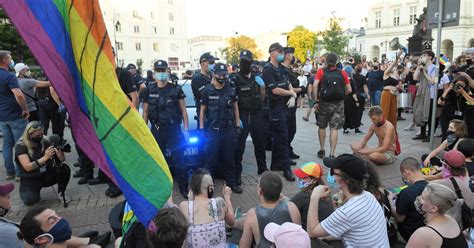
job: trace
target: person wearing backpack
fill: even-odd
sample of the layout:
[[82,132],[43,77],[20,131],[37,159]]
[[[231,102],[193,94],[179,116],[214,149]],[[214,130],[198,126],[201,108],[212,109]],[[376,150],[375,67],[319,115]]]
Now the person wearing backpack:
[[330,130],[330,152],[329,157],[334,157],[338,136],[338,130],[342,128],[344,123],[344,96],[352,92],[349,79],[345,71],[335,68],[338,61],[338,55],[334,53],[329,53],[326,58],[327,67],[323,69],[319,69],[315,77],[313,89],[315,103],[314,107],[319,116],[317,121],[320,149],[317,154],[320,158],[325,158],[325,147],[326,129],[329,124]]

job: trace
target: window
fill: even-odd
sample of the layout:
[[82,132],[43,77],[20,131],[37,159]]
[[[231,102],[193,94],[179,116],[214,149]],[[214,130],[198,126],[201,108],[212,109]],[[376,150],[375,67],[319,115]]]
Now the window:
[[153,49],[156,53],[157,52],[159,51],[159,47],[158,43],[153,43]]
[[118,21],[115,25],[115,28],[116,32],[121,32],[121,25]]
[[140,31],[140,29],[138,25],[135,25],[134,28],[134,33],[139,33]]
[[399,26],[400,24],[400,9],[394,9],[393,14],[393,25],[395,26]]
[[154,34],[157,34],[157,28],[158,27],[154,26],[152,28]]
[[410,6],[410,17],[409,22],[410,24],[414,24],[416,23],[417,13],[416,15],[417,11],[417,7],[416,6],[412,6],[411,8]]
[[141,43],[136,43],[135,46],[137,51],[141,51]]
[[169,35],[170,33],[170,35],[174,35],[175,32],[174,27],[170,27]]
[[121,42],[116,42],[116,49],[119,50],[123,50],[123,43]]
[[176,45],[177,44],[173,43],[171,45],[171,50],[172,52],[176,52]]
[[380,28],[381,26],[381,11],[377,11],[376,13],[375,11],[375,28]]
[[170,21],[174,21],[174,17],[173,13],[169,13],[169,19]]
[[132,14],[134,18],[138,18],[139,16],[138,15],[138,11],[134,10],[133,9],[133,14]]

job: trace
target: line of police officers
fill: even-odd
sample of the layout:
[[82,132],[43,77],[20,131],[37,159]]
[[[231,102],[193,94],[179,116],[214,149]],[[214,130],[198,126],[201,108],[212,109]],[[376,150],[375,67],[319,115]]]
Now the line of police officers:
[[[217,178],[223,178],[234,193],[242,193],[241,184],[242,160],[247,137],[251,134],[259,175],[267,170],[265,154],[265,137],[264,120],[268,118],[272,136],[272,160],[270,169],[281,171],[288,181],[295,181],[289,165],[297,164],[291,160],[298,158],[290,146],[296,132],[296,95],[302,91],[291,67],[294,62],[294,48],[284,48],[277,42],[269,47],[270,58],[263,68],[261,75],[250,51],[245,50],[240,53],[239,71],[229,75],[226,64],[214,62],[218,59],[205,52],[200,58],[200,69],[193,77],[191,85],[196,105],[199,132],[204,139],[204,164],[200,165],[207,169]],[[187,181],[189,172],[183,160],[183,156],[185,140],[180,125],[183,120],[185,135],[188,130],[188,118],[184,100],[185,94],[179,85],[169,83],[170,77],[166,61],[159,60],[154,63],[153,77],[156,83],[150,82],[142,92],[144,121],[151,123],[151,130],[162,151],[167,148],[171,151],[174,167],[174,173],[181,195],[187,196]]]

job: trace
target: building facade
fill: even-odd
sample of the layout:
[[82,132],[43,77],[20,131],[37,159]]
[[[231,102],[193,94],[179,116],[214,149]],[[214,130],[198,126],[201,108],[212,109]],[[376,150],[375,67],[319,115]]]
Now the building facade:
[[220,59],[219,62],[225,63],[223,50],[224,50],[226,46],[226,42],[224,37],[220,36],[199,36],[192,38],[188,39],[189,54],[190,68],[195,69],[199,69],[199,60],[200,56],[204,53],[209,52],[215,57]]
[[[367,23],[365,35],[357,38],[357,50],[361,50],[364,55],[371,59],[375,57],[380,59],[381,55],[389,53],[392,49],[389,47],[389,43],[393,38],[398,37],[402,45],[408,47],[408,43],[407,39],[412,36],[416,20],[423,12],[423,8],[427,6],[427,0],[382,0],[380,1],[373,1],[369,8],[369,14],[367,18]],[[469,47],[474,47],[474,0],[461,0],[460,17],[459,26],[443,28],[442,35],[441,52],[446,55],[452,60],[461,54],[463,50]],[[437,29],[432,29],[433,45],[432,50],[436,52]]]
[[125,66],[130,63],[137,64],[141,64],[141,69],[146,70],[152,68],[153,62],[158,59],[166,60],[173,71],[182,71],[190,66],[189,60],[186,24],[186,7],[185,0],[148,0],[120,1],[119,5],[116,0],[99,0],[104,18],[105,23],[116,54],[119,66]]

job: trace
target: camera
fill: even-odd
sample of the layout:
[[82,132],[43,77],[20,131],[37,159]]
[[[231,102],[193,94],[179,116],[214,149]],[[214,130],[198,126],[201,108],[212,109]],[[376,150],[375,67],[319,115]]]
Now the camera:
[[62,152],[69,153],[71,152],[71,145],[68,143],[64,141],[62,143],[60,138],[57,134],[53,134],[49,136],[48,135],[47,139],[50,144],[55,148],[62,151]]
[[463,87],[463,86],[457,83],[456,82],[453,86],[454,91],[455,90],[458,90],[465,87]]

